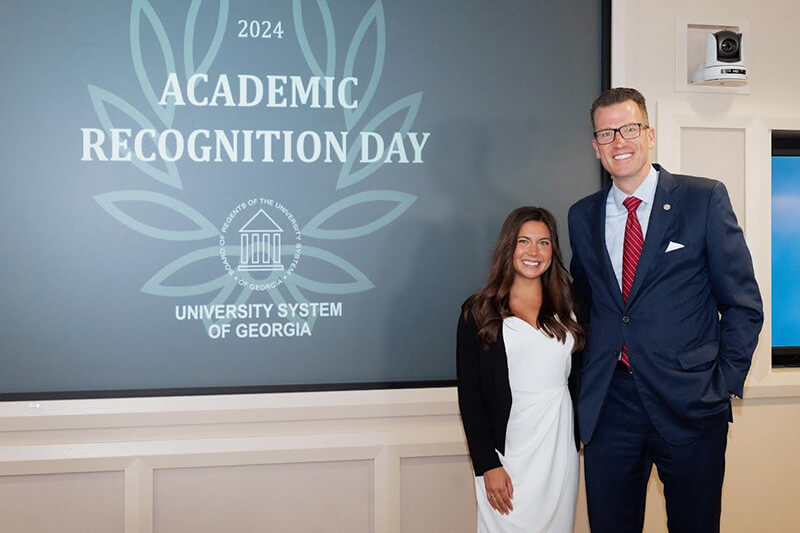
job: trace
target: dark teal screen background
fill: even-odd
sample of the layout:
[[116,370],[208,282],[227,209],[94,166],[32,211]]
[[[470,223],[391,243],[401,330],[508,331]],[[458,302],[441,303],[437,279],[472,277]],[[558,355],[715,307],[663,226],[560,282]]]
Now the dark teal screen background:
[[[461,302],[482,284],[497,231],[509,210],[524,204],[544,206],[557,215],[566,260],[569,256],[566,222],[568,206],[600,185],[599,169],[590,146],[589,106],[601,88],[601,2],[587,1],[384,0],[151,2],[20,2],[5,7],[0,27],[2,85],[0,245],[4,251],[0,281],[0,395],[57,393],[88,396],[103,390],[125,395],[133,391],[228,390],[239,387],[285,387],[438,382],[455,379],[455,328]],[[168,68],[153,20],[163,29],[178,76],[187,77],[187,19],[195,19],[191,34],[192,66],[197,67],[213,44],[222,12],[226,15],[207,75],[296,75],[307,79],[314,73],[297,28],[307,35],[307,48],[322,69],[341,79],[361,21],[367,24],[351,70],[360,81],[355,93],[362,101],[378,61],[381,65],[373,95],[350,131],[352,136],[397,101],[414,102],[389,117],[376,129],[388,138],[396,131],[429,132],[422,163],[385,163],[354,184],[340,178],[364,167],[358,161],[345,173],[341,162],[195,162],[183,156],[170,172],[160,160],[149,173],[129,162],[82,161],[82,128],[104,128],[90,85],[129,104],[123,110],[106,100],[103,108],[116,128],[140,129],[130,108],[161,130],[166,128],[149,100],[134,66],[137,53],[156,95],[161,93]],[[225,273],[215,249],[219,230],[232,208],[251,197],[280,200],[304,229],[331,206],[353,205],[324,220],[319,230],[300,237],[304,249],[294,274],[305,280],[300,285],[244,294],[241,288],[211,283]],[[274,303],[337,302],[343,316],[315,319],[310,336],[212,339],[203,321],[176,320],[176,305]],[[179,131],[256,129],[324,132],[349,129],[343,109],[177,106],[170,126]],[[239,20],[281,22],[282,38],[241,38]],[[132,51],[131,20],[138,12],[140,49]],[[162,280],[156,275],[183,261],[184,265]]]

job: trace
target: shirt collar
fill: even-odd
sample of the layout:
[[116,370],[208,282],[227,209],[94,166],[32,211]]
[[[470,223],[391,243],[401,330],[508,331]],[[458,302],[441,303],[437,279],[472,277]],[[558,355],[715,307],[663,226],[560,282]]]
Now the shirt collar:
[[[631,196],[635,196],[640,199],[644,203],[648,205],[652,205],[655,195],[656,188],[658,183],[658,172],[651,164],[649,171],[645,179]],[[609,198],[616,207],[618,212],[626,212],[627,210],[623,205],[623,201],[629,196],[618,188],[615,184],[612,184],[609,195]]]

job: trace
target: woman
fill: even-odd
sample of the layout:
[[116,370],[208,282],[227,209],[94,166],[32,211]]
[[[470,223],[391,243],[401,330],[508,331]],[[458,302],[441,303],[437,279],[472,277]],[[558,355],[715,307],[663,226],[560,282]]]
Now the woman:
[[534,207],[520,207],[512,212],[504,222],[492,257],[487,284],[464,303],[458,326],[457,355],[459,406],[475,473],[479,533],[544,532],[572,532],[578,479],[578,440],[574,428],[574,404],[580,366],[573,355],[583,348],[584,335],[574,316],[569,279],[560,256],[555,218],[547,210]]

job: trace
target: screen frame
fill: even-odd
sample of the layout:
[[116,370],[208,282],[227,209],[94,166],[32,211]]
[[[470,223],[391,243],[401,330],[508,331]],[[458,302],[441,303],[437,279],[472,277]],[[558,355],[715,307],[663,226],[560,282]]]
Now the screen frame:
[[[788,130],[771,130],[771,154],[772,158],[779,157],[800,157],[800,131]],[[775,346],[771,346],[772,354],[772,364],[773,368],[791,368],[800,367],[800,346]]]
[[[361,390],[382,390],[454,387],[457,382],[453,380],[382,381],[368,382],[273,385],[211,387],[200,387],[141,389],[58,391],[6,393],[0,393],[0,402],[66,400],[189,396],[258,394],[265,393],[311,392]],[[612,0],[601,0],[600,19],[601,29],[600,33],[601,41],[600,55],[601,61],[601,92],[611,88],[611,40]],[[598,186],[603,187],[610,183],[610,177],[598,162]]]

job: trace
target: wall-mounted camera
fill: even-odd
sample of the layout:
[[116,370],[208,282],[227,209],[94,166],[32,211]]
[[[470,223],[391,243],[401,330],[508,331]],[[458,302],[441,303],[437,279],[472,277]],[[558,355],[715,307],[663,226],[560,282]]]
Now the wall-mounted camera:
[[690,82],[697,85],[728,85],[732,86],[745,85],[747,81],[747,71],[744,61],[743,43],[742,34],[727,30],[723,30],[708,34],[706,41],[705,61],[699,65],[692,75]]

